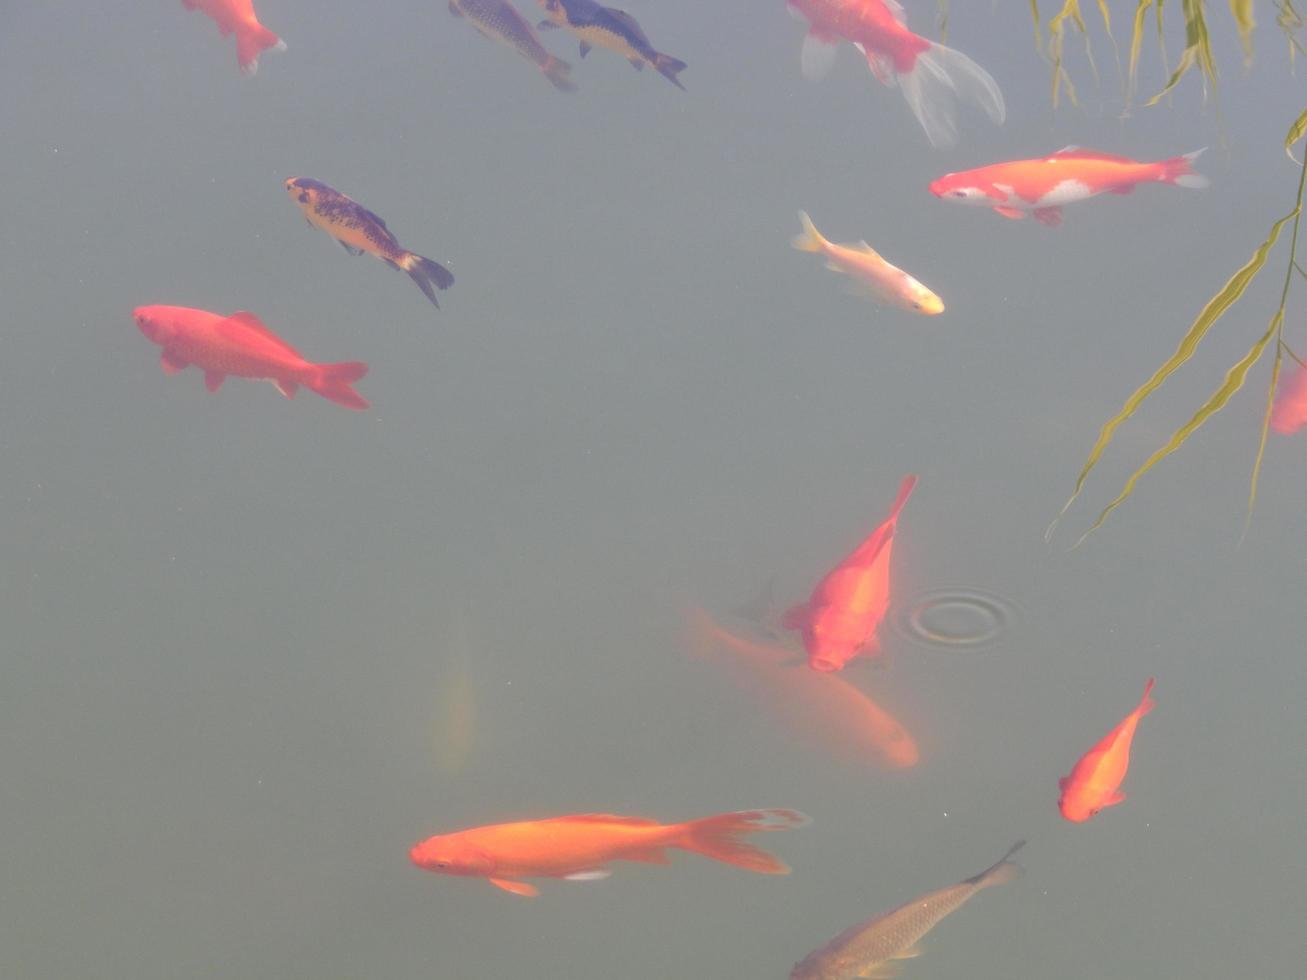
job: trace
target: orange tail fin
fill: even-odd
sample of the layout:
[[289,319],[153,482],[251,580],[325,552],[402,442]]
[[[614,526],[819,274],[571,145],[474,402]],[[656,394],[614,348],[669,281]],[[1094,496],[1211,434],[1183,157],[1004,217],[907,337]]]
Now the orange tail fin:
[[1155,678],[1150,677],[1146,683],[1143,695],[1139,704],[1136,710],[1139,718],[1151,711],[1155,706],[1155,702],[1152,698],[1151,695],[1155,682]]
[[346,362],[333,364],[318,365],[315,377],[307,385],[311,390],[327,399],[350,408],[361,410],[369,409],[369,403],[353,389],[352,383],[361,379],[368,371],[367,365],[361,362]]
[[1193,168],[1193,163],[1207,148],[1202,149],[1163,161],[1160,164],[1162,172],[1161,180],[1179,186],[1198,189],[1208,187],[1210,182],[1207,178],[1195,172]]
[[257,72],[259,55],[266,50],[286,51],[286,45],[275,33],[259,24],[237,28],[237,48],[238,62],[242,71],[251,76]]
[[682,825],[682,835],[670,844],[717,860],[753,871],[768,874],[787,874],[789,867],[772,855],[739,839],[742,834],[792,829],[806,825],[810,819],[797,811],[786,809],[765,809],[727,813],[688,822]]

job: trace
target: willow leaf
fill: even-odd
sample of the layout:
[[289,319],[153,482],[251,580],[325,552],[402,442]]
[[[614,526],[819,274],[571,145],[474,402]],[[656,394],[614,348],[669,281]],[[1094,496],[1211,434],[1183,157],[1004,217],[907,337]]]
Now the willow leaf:
[[1292,147],[1307,135],[1307,109],[1304,109],[1290,128],[1285,138],[1284,147],[1287,154],[1296,163],[1300,162],[1293,156]]
[[1147,11],[1153,4],[1153,0],[1138,0],[1133,23],[1129,55],[1128,78],[1128,95],[1132,95],[1136,86],[1137,69],[1143,37],[1144,27]]
[[1121,492],[1103,510],[1095,521],[1077,542],[1077,546],[1104,523],[1107,517],[1132,494],[1140,479],[1158,462],[1178,450],[1192,433],[1225,407],[1233,395],[1243,386],[1248,372],[1260,357],[1275,333],[1279,317],[1277,316],[1263,336],[1258,339],[1241,360],[1229,369],[1222,384],[1187,423],[1175,432],[1164,446],[1155,451],[1129,478]]
[[[1275,396],[1282,363],[1283,343],[1277,343],[1264,415],[1260,432],[1258,447],[1254,462],[1250,484],[1250,490],[1243,532],[1245,536],[1250,526],[1257,496],[1259,479],[1272,416]],[[1271,331],[1278,336],[1282,329],[1284,310],[1282,306],[1272,319]]]
[[1218,293],[1209,300],[1188,330],[1174,353],[1153,374],[1147,381],[1128,397],[1120,411],[1104,425],[1079,475],[1073,492],[1058,515],[1059,521],[1079,496],[1090,473],[1111,441],[1117,429],[1135,413],[1145,400],[1191,357],[1209,329],[1242,295],[1263,266],[1284,225],[1298,215],[1298,207],[1275,222],[1266,239],[1255,251],[1249,261],[1231,277]]
[[1253,0],[1230,0],[1229,5],[1238,29],[1244,53],[1245,68],[1251,64],[1253,57],[1253,47],[1252,34],[1255,27],[1255,22],[1253,8]]
[[[1162,91],[1149,100],[1147,106],[1153,106],[1169,93],[1183,76],[1195,65],[1199,66],[1200,73],[1214,84],[1217,76],[1202,0],[1184,0],[1182,5],[1185,19],[1186,47],[1177,66]],[[1159,2],[1159,31],[1161,7]]]

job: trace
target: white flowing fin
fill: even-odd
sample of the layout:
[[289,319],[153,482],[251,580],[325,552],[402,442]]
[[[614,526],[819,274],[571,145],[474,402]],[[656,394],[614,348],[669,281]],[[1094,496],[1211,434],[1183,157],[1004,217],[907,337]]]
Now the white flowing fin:
[[907,22],[907,17],[906,12],[899,0],[885,0],[885,5],[899,24],[906,26]]
[[869,53],[863,45],[855,42],[855,46],[866,59],[870,69],[877,79],[886,86],[892,88],[896,86],[896,75],[892,59],[885,55],[873,52]]
[[596,869],[585,871],[575,872],[564,876],[565,880],[577,882],[603,880],[611,876],[611,871],[604,869]]
[[832,67],[838,50],[837,43],[824,40],[814,33],[810,32],[804,38],[801,53],[801,68],[803,76],[810,80],[818,80],[825,77]]
[[900,75],[899,81],[906,100],[934,146],[941,147],[953,145],[957,138],[956,103],[959,98],[980,108],[996,123],[1002,123],[1005,117],[1005,106],[1001,90],[989,74],[965,54],[942,45],[932,43],[931,48],[918,56],[912,72]]

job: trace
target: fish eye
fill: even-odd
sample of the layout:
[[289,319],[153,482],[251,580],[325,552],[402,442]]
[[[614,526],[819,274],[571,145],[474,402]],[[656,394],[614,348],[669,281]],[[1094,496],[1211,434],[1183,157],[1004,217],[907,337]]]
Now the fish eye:
[[914,301],[912,304],[913,309],[919,310],[922,308],[919,302]]
[[298,195],[298,199],[300,203],[309,203],[309,193],[305,190],[301,190]]
[[953,196],[961,198],[965,198],[967,195],[967,191],[960,189],[953,192]]

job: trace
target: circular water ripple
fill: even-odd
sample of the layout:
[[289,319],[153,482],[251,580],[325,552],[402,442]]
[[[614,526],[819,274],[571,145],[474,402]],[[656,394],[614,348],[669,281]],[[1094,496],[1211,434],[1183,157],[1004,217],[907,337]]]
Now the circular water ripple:
[[994,647],[1020,619],[1019,611],[1014,604],[996,594],[974,589],[940,589],[920,594],[898,608],[893,620],[896,631],[911,641],[921,645],[953,652],[967,652],[984,650]]

